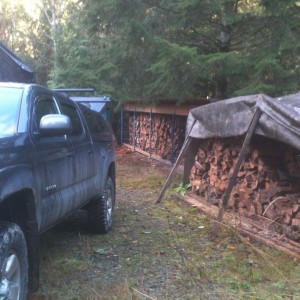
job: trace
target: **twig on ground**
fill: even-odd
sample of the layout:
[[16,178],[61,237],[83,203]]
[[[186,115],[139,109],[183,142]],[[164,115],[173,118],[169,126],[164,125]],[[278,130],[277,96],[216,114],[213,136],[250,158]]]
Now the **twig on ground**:
[[151,297],[151,296],[144,294],[146,293],[141,292],[136,289],[132,287],[131,288],[132,290],[137,293],[147,298],[152,300],[156,300],[156,299]]

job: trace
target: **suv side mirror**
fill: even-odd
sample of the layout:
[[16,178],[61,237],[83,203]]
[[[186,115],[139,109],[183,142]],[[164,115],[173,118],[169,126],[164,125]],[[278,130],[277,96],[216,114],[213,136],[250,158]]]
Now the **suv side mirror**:
[[49,114],[44,116],[43,116],[40,121],[39,130],[40,134],[44,135],[53,136],[70,134],[72,131],[72,126],[70,118],[68,116],[59,114]]

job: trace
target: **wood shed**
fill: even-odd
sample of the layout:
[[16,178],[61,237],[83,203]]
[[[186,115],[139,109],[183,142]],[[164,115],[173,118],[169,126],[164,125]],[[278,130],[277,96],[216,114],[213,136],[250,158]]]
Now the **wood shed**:
[[122,109],[121,118],[121,143],[133,149],[153,158],[163,160],[168,163],[173,163],[176,159],[184,142],[187,117],[190,109],[209,103],[209,101],[205,99],[189,100],[179,106],[175,100],[161,100],[155,104],[146,106],[139,102],[126,103]]
[[212,233],[212,239],[216,236],[221,223],[225,221],[242,232],[256,239],[300,258],[300,158],[300,93],[277,98],[272,98],[265,95],[253,95],[233,98],[192,109],[189,114],[187,121],[187,135],[179,156],[157,201],[160,202],[164,193],[170,182],[175,169],[181,157],[185,156],[185,180],[192,184],[192,191],[189,196],[188,202],[217,217]]
[[34,73],[32,69],[28,66],[10,50],[2,43],[0,41],[0,81],[9,82],[34,83]]

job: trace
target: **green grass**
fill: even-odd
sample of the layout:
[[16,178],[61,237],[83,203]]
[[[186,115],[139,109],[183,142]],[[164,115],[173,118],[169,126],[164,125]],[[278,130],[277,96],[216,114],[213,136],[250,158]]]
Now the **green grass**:
[[228,227],[222,227],[215,241],[211,241],[210,234],[214,220],[197,209],[178,200],[172,188],[168,191],[161,204],[154,204],[165,179],[155,168],[151,168],[139,175],[129,163],[129,172],[126,172],[127,165],[121,165],[121,174],[118,178],[118,199],[116,211],[116,220],[114,228],[108,235],[90,235],[83,223],[71,222],[60,226],[45,234],[41,239],[41,287],[37,295],[49,299],[143,299],[291,299],[295,300],[300,299],[300,265],[299,260],[249,240]]
[[[209,233],[214,220],[170,196],[161,206],[139,207],[138,213],[130,213],[123,208],[119,210],[115,229],[109,235],[101,236],[68,232],[50,232],[42,243],[49,251],[41,251],[45,256],[42,265],[42,293],[51,295],[52,299],[148,299],[135,291],[140,291],[154,299],[173,299],[177,293],[180,299],[300,299],[300,274],[299,261],[274,250],[254,243],[250,243],[228,228],[222,228],[217,240],[211,243]],[[163,282],[159,298],[155,292],[151,295],[149,286],[159,286],[159,282]],[[57,245],[49,247],[52,242]]]

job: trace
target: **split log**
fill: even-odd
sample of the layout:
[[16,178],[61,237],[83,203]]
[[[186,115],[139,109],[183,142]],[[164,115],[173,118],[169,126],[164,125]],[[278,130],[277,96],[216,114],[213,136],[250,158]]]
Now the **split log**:
[[[228,205],[230,209],[243,215],[249,217],[253,215],[264,216],[279,224],[278,229],[287,236],[296,241],[300,242],[300,176],[299,151],[281,143],[264,138],[257,138],[252,142],[244,163],[237,174],[237,182],[231,194]],[[206,198],[209,203],[219,205],[224,193],[228,187],[228,183],[239,154],[243,138],[227,138],[225,139],[210,139],[203,141],[195,158],[195,163],[190,175],[190,181],[192,184],[192,191],[197,195]]]
[[184,133],[185,129],[186,117],[177,116],[174,120],[172,115],[168,115],[143,113],[136,113],[135,117],[132,115],[129,119],[129,143],[143,151],[159,156],[163,159],[171,160],[173,151],[174,159],[178,154],[183,144],[185,135]]

